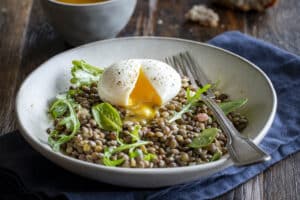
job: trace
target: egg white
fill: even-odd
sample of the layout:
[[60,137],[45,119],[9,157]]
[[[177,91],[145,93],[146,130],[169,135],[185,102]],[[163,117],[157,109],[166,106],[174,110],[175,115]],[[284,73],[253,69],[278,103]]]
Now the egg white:
[[98,87],[98,92],[100,97],[103,101],[107,101],[115,105],[128,106],[129,104],[130,95],[135,87],[135,85],[138,79],[140,70],[142,70],[144,74],[147,78],[150,83],[153,87],[158,95],[161,99],[162,104],[166,103],[177,95],[180,90],[181,86],[181,79],[179,74],[169,65],[163,62],[157,60],[149,59],[130,59],[126,60],[123,60],[115,63],[106,68],[99,80]]

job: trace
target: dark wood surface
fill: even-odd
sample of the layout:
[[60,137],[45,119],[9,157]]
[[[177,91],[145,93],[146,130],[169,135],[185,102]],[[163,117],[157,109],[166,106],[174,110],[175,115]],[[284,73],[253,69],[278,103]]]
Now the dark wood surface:
[[[229,30],[239,30],[272,43],[295,54],[300,54],[300,0],[281,0],[277,5],[266,12],[262,13],[254,13],[256,12],[244,13],[225,9],[211,5],[209,0],[138,0],[138,4],[135,12],[129,23],[119,36],[127,36],[150,35],[177,37],[201,41],[206,41],[216,35]],[[14,105],[15,96],[18,88],[27,75],[44,61],[56,54],[70,48],[48,22],[41,8],[39,1],[35,0],[0,0],[0,109],[0,135],[4,134],[17,129],[16,124]],[[244,184],[218,198],[219,200],[242,199],[261,200],[259,199],[278,200],[287,200],[300,199],[300,153],[296,153],[283,160],[256,177]],[[185,21],[184,14],[190,7],[197,3],[204,3],[209,5],[217,11],[220,16],[220,25],[216,28],[207,28],[191,23]]]

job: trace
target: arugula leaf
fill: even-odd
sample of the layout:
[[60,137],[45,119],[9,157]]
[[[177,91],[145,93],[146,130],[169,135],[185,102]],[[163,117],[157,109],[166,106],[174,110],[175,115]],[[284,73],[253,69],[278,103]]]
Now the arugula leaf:
[[[146,141],[141,141],[136,143],[130,144],[124,144],[116,148],[112,149],[106,148],[104,152],[104,154],[103,161],[104,165],[109,166],[116,166],[121,164],[124,162],[124,158],[113,161],[114,160],[110,160],[110,156],[111,156],[116,153],[126,150],[130,149],[134,149],[134,148],[150,143]],[[129,155],[135,158],[138,154],[138,152],[135,152]]]
[[216,151],[210,160],[210,162],[215,161],[220,159],[222,155],[222,152],[218,151],[217,152]]
[[[157,158],[157,155],[156,154],[148,153],[144,153],[143,158],[145,161],[150,161]],[[129,149],[129,156],[130,158],[134,158],[138,156],[141,152],[140,152],[136,149],[135,151],[134,148],[130,148],[132,149]]]
[[[137,124],[134,128],[134,129],[130,134],[132,138],[132,142],[136,142],[141,141],[139,134],[139,131],[141,127],[138,125]],[[129,156],[130,158],[134,158],[138,156],[141,153],[136,149],[135,151],[135,148],[130,148],[129,151]],[[148,160],[149,161],[157,157],[155,156],[157,155],[149,153],[145,152],[144,157],[143,155],[144,159],[144,160]]]
[[247,103],[248,99],[244,98],[236,100],[220,103],[219,105],[220,107],[226,115],[231,112],[234,111]]
[[140,154],[136,151],[138,150],[133,150],[136,148],[130,148],[129,151],[129,156],[130,158],[134,158],[138,156]]
[[83,92],[80,88],[79,86],[78,88],[74,89],[69,89],[67,93],[68,96],[72,98],[76,95],[79,94],[83,93]]
[[208,84],[203,87],[198,89],[194,95],[192,97],[191,94],[189,87],[186,92],[187,97],[187,101],[188,103],[184,106],[182,108],[179,112],[175,112],[174,116],[169,120],[169,123],[171,123],[178,119],[180,119],[183,114],[189,111],[191,107],[195,105],[201,98],[201,94],[202,94],[208,90],[211,86],[212,85]]
[[177,120],[178,119],[180,119],[183,114],[189,111],[191,106],[193,105],[189,103],[190,104],[185,105],[179,112],[175,112],[174,116],[169,120],[169,123],[171,123]]
[[72,62],[73,66],[71,70],[72,77],[73,78],[69,81],[73,84],[77,86],[84,85],[84,84],[88,85],[99,80],[100,76],[103,72],[104,70],[97,67],[91,65],[82,60],[73,60]]
[[[121,145],[113,150],[113,153],[115,153],[123,151],[129,149],[129,155],[133,157],[136,157],[138,154],[138,152],[134,151],[135,148],[149,143],[148,141],[143,141],[141,140],[139,135],[139,131],[141,127],[142,126],[136,125],[133,130],[132,130],[130,134],[132,138],[132,144],[125,144],[121,142]],[[120,140],[118,134],[117,135],[117,140]]]
[[142,126],[136,125],[133,130],[130,134],[131,138],[132,138],[132,142],[135,142],[140,141],[139,131],[141,127]]
[[116,153],[126,150],[133,148],[139,147],[140,146],[145,145],[149,143],[148,141],[140,141],[135,143],[129,144],[124,144],[112,150],[114,151],[111,152]]
[[50,146],[51,146],[53,150],[57,152],[58,151],[60,150],[60,146],[65,143],[71,140],[75,135],[75,134],[71,133],[73,134],[68,135],[62,134],[58,135],[58,139],[57,140],[53,139],[53,135],[50,134],[48,138],[48,142]]
[[189,102],[191,101],[191,93],[190,88],[187,88],[186,93],[188,103]]
[[[127,150],[129,150],[129,156],[130,158],[134,158],[138,156],[140,153],[138,149],[135,150],[135,148],[145,145],[149,143],[148,141],[144,141],[140,140],[139,133],[139,131],[141,127],[137,125],[138,126],[135,126],[133,131],[129,134],[133,137],[132,138],[133,143],[131,144],[125,144],[121,141],[117,133],[117,140],[119,140],[120,142],[119,141],[120,146],[116,148],[105,148],[104,153],[103,161],[104,165],[109,166],[116,166],[122,164],[124,161],[124,159],[112,160],[110,160],[110,158],[113,154]],[[148,159],[147,160],[151,159],[156,158],[156,155],[152,154],[150,155],[146,154],[144,158]]]
[[204,85],[201,89],[200,87],[196,92],[195,95],[194,95],[188,99],[188,103],[194,103],[201,99],[201,95],[207,91],[211,86],[210,84],[208,84]]
[[107,166],[113,166],[113,167],[121,164],[125,161],[124,160],[123,158],[115,160],[111,160],[107,157],[104,157],[103,160],[103,164]]
[[189,147],[196,148],[206,147],[207,146],[211,144],[214,140],[218,132],[218,129],[216,128],[208,128],[203,130],[199,137],[195,137],[189,145]]
[[59,151],[59,146],[57,142],[56,144],[56,142],[53,138],[57,137],[57,134],[60,133],[56,130],[52,130],[52,131],[48,137],[48,142],[50,146],[51,146],[54,151]]
[[[124,159],[119,159],[114,161],[110,160],[110,156],[114,155],[113,154],[127,150],[129,150],[129,156],[130,158],[134,158],[141,154],[143,152],[140,150],[135,148],[148,144],[150,142],[148,141],[144,141],[140,139],[139,135],[139,131],[141,127],[137,125],[138,126],[135,126],[133,131],[129,134],[133,137],[132,138],[133,143],[129,144],[124,144],[123,142],[119,142],[120,146],[117,147],[112,149],[113,148],[107,148],[104,150],[104,154],[103,161],[104,165],[109,166],[116,166],[122,164],[124,161]],[[156,156],[155,154],[148,154],[147,151],[145,155],[143,155],[144,159],[149,161],[157,157]],[[119,136],[117,134],[117,140],[120,140]]]
[[55,119],[56,119],[62,116],[67,112],[68,108],[67,104],[64,103],[64,102],[57,100],[59,101],[55,101],[50,108],[49,112],[54,120]]
[[74,108],[76,107],[75,103],[70,99],[68,99],[66,95],[62,95],[64,96],[58,96],[57,98],[52,105],[49,110],[49,112],[53,118],[53,119],[57,119],[59,120],[58,124],[62,126],[65,126],[67,130],[72,132],[68,135],[67,135],[56,130],[53,130],[50,134],[48,138],[48,142],[54,151],[59,151],[61,145],[69,141],[74,137],[78,130],[80,126],[80,123],[78,119]]
[[116,133],[116,138],[117,142],[121,145],[123,145],[123,141],[120,137],[119,135],[120,133],[118,130]]
[[144,156],[144,160],[149,161],[150,161],[157,158],[158,157],[154,154],[149,153],[145,155]]
[[107,103],[101,103],[92,107],[92,112],[93,116],[99,127],[105,130],[112,131],[117,131],[117,132],[121,131],[122,127],[122,121],[118,112],[111,104]]
[[107,146],[104,151],[103,164],[107,166],[114,166],[112,167],[122,164],[124,162],[124,158],[119,159],[115,160],[111,160],[110,157],[113,153],[111,148],[107,148]]

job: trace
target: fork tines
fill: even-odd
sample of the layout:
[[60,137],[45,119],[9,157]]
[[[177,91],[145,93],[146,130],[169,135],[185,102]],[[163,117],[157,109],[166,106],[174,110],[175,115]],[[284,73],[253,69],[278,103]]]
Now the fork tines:
[[[196,86],[203,86],[210,83],[210,82],[203,71],[202,72],[201,66],[198,65],[188,51],[184,52],[180,52],[179,54],[168,57],[165,58],[166,63],[167,63],[174,67],[180,74],[188,77],[193,85]],[[207,91],[207,96],[213,98],[214,96],[213,92],[210,90]]]

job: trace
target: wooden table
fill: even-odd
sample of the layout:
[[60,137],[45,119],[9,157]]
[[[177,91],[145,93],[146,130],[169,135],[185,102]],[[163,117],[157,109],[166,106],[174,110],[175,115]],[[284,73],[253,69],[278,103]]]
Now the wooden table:
[[[239,30],[272,43],[293,53],[300,54],[300,17],[299,13],[300,7],[300,0],[282,0],[273,8],[264,13],[245,13],[223,9],[212,6],[219,13],[221,20],[219,28],[204,28],[192,23],[187,23],[183,17],[185,12],[194,4],[198,2],[204,3],[208,3],[208,0],[139,0],[135,13],[128,25],[120,34],[120,36],[153,35],[177,37],[201,41],[205,41],[224,31],[233,30]],[[14,106],[15,95],[19,86],[24,78],[41,63],[56,54],[70,48],[63,40],[47,21],[41,8],[39,1],[35,0],[0,0],[0,109],[0,135],[7,133],[16,129],[16,122]],[[280,162],[253,179],[222,196],[216,199],[250,199],[254,200],[265,199],[273,200],[280,199],[285,200],[300,199],[300,153],[297,153]]]

